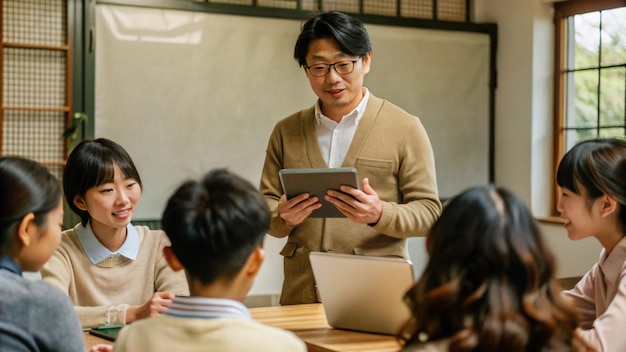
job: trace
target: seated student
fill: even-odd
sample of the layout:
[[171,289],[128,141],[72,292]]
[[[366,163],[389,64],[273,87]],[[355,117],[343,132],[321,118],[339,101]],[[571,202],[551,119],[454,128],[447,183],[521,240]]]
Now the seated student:
[[175,294],[188,296],[188,286],[183,273],[174,273],[167,265],[162,250],[169,242],[163,231],[152,231],[146,226],[134,226],[130,223],[142,191],[142,186],[138,171],[128,153],[118,143],[103,138],[80,142],[70,154],[64,171],[63,182],[66,201],[72,210],[81,217],[81,223],[63,233],[61,244],[41,272],[44,280],[60,288],[71,297],[83,327],[92,327],[103,325],[125,324],[161,313],[170,303]]
[[61,190],[59,182],[46,168],[33,161],[19,157],[0,157],[0,351],[79,351],[84,352],[85,348],[83,336],[78,318],[68,297],[56,288],[40,280],[32,281],[22,277],[22,271],[37,272],[50,257],[60,241],[63,222],[63,207]]
[[594,236],[603,247],[597,263],[583,277],[573,289],[563,292],[571,300],[581,313],[582,328],[581,336],[599,351],[626,351],[626,141],[617,139],[595,139],[579,143],[564,155],[558,167],[556,180],[562,192],[557,208],[565,222],[565,227],[571,241]]
[[422,276],[405,296],[412,312],[412,317],[399,336],[406,342],[404,352],[429,351],[585,351],[587,346],[575,333],[578,323],[577,314],[560,293],[560,286],[555,278],[555,259],[542,238],[534,218],[521,200],[508,190],[491,186],[470,188],[450,200],[427,237],[429,260]]
[[261,245],[269,227],[270,213],[264,198],[254,186],[242,178],[225,170],[218,169],[210,172],[199,181],[188,181],[182,184],[169,199],[162,217],[162,226],[171,241],[171,247],[165,248],[164,253],[170,266],[175,270],[184,270],[189,280],[191,297],[175,297],[168,309],[161,315],[135,323],[123,328],[114,346],[114,352],[135,351],[215,351],[226,352],[255,351],[290,352],[307,351],[304,343],[290,332],[267,326],[252,320],[249,311],[241,302],[246,297],[261,266],[265,255]]

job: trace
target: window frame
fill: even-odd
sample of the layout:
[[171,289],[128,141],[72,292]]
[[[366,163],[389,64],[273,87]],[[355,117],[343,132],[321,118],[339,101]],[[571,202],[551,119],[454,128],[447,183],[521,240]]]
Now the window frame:
[[[554,9],[555,43],[554,78],[554,99],[553,162],[552,175],[556,175],[556,171],[560,160],[565,152],[566,102],[566,75],[568,74],[563,72],[566,66],[567,54],[567,23],[568,17],[586,13],[613,9],[622,7],[626,7],[626,0],[571,0],[554,3]],[[552,178],[553,190],[551,200],[552,215],[559,216],[556,209],[559,196],[558,186],[554,177]]]

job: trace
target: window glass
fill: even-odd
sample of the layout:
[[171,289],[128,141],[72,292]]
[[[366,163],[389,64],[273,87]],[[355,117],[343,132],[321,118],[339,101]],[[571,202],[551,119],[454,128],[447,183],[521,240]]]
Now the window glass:
[[589,68],[597,65],[599,57],[600,20],[600,12],[594,12],[574,16],[569,22],[572,27],[568,33],[573,32],[574,40],[568,40],[568,45],[573,45],[574,59],[569,61],[574,63],[574,69]]
[[626,80],[624,75],[625,67],[613,67],[605,69],[600,72],[599,85],[599,100],[600,124],[604,126],[624,126],[624,118],[626,90],[625,84]]
[[619,8],[611,10],[602,11],[602,22],[601,41],[603,44],[601,50],[601,64],[605,66],[614,65],[623,65],[626,61],[626,8]]
[[597,113],[598,89],[598,75],[597,70],[593,70],[575,71],[568,75],[572,81],[568,86],[567,99],[568,101],[566,114],[566,128],[591,127],[596,127],[598,119]]
[[564,44],[564,66],[562,70],[563,104],[561,120],[563,129],[561,139],[565,152],[575,144],[586,139],[609,136],[625,138],[626,134],[626,22],[626,7],[571,15],[565,19]]

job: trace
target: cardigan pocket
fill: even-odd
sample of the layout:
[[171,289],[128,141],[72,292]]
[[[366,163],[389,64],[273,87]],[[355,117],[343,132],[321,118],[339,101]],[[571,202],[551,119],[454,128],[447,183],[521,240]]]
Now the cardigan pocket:
[[370,159],[366,158],[358,157],[355,163],[356,167],[364,167],[370,169],[379,169],[386,172],[393,171],[395,162],[392,160]]
[[287,242],[282,249],[279,254],[285,257],[293,257],[299,245],[297,242]]
[[355,165],[357,169],[359,179],[368,178],[372,187],[377,193],[380,190],[386,190],[393,198],[385,200],[388,200],[396,201],[398,185],[398,176],[397,163],[391,160],[357,158]]

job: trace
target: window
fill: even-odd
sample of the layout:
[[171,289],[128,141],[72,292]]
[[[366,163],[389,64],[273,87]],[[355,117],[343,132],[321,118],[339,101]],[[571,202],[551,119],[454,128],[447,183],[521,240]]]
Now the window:
[[[555,169],[563,154],[578,142],[588,139],[600,137],[626,138],[626,20],[626,0],[573,0],[555,4],[556,43],[555,126],[555,140],[554,165]],[[553,206],[557,200],[555,187]]]
[[[2,82],[0,93],[0,155],[17,155],[35,160],[46,166],[52,174],[61,180],[69,145],[73,138],[63,138],[69,127],[81,121],[76,119],[76,111],[84,111],[84,106],[82,77],[78,68],[82,69],[81,59],[73,49],[82,49],[82,37],[76,34],[83,30],[81,26],[80,0],[0,0],[0,15],[2,26],[2,39],[0,43],[0,62]],[[64,223],[72,225],[79,220],[77,216],[66,208]]]
[[2,20],[2,36],[0,62],[2,69],[2,91],[0,95],[1,108],[0,113],[0,155],[18,155],[30,158],[46,165],[54,175],[60,178],[67,151],[65,141],[62,136],[70,115],[70,105],[71,87],[68,82],[71,70],[70,47],[68,43],[67,4],[65,0],[26,1],[6,0],[1,2]]

